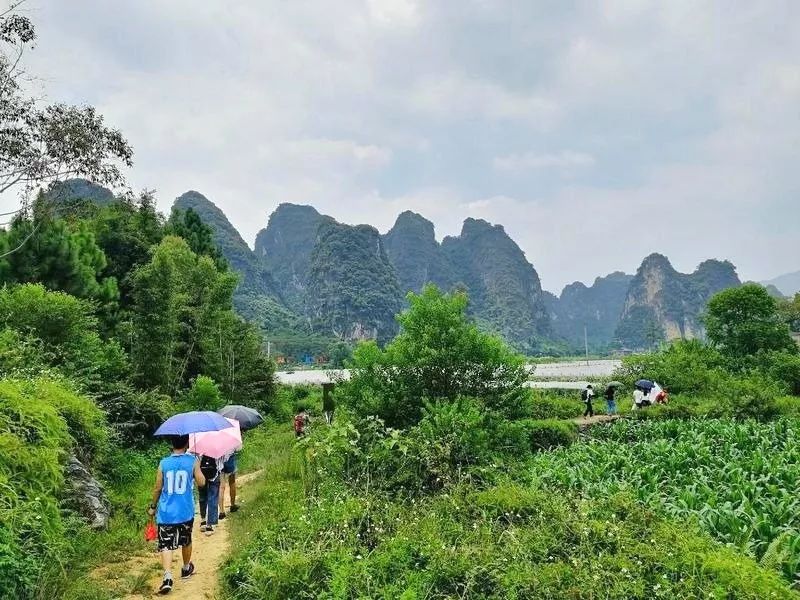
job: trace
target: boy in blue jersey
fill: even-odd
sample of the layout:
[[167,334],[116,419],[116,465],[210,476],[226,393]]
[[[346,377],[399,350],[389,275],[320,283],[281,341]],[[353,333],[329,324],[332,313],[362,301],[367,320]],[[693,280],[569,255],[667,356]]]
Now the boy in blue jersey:
[[164,577],[158,592],[162,594],[169,593],[173,587],[172,562],[172,552],[181,547],[183,562],[181,577],[185,579],[194,574],[194,566],[191,561],[192,547],[192,530],[194,518],[194,500],[193,491],[195,482],[199,487],[205,485],[205,479],[200,469],[200,463],[195,456],[187,454],[189,443],[189,435],[173,436],[172,441],[173,451],[171,455],[161,460],[158,468],[152,503],[148,511],[151,516],[155,515],[158,528],[158,546],[164,570]]

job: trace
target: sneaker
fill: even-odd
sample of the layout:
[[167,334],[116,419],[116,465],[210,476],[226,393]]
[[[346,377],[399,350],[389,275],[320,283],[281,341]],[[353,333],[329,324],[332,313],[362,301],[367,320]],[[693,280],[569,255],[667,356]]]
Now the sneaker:
[[191,562],[185,567],[181,567],[181,578],[186,579],[190,577],[190,576],[194,574],[195,568],[193,562]]
[[208,526],[207,526],[204,521],[200,526],[199,529],[200,532],[204,532],[207,530]]
[[219,518],[221,520],[226,518],[226,513],[224,512],[219,512],[218,516],[218,520]]
[[233,505],[231,505],[230,510],[231,513],[237,512],[239,510],[239,506],[235,504]]
[[213,534],[214,532],[214,527],[210,525],[209,525],[207,526],[206,526],[204,531],[206,536],[209,536]]
[[164,578],[159,588],[158,593],[163,595],[168,594],[172,590],[173,584],[173,580],[169,578]]
[[200,522],[200,524],[201,528],[207,524],[207,521],[205,519]]

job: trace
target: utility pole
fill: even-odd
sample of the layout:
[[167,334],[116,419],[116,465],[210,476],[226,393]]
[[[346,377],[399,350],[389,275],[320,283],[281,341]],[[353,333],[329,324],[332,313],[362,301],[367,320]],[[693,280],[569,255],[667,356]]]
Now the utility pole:
[[584,326],[584,333],[585,351],[587,367],[589,364],[588,341],[587,328],[586,323]]
[[271,341],[267,341],[267,357],[270,358],[271,356]]

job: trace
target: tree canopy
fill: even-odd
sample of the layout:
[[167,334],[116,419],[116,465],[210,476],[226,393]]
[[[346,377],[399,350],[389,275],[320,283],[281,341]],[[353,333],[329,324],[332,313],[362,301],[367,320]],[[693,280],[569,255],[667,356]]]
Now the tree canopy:
[[739,287],[727,289],[713,296],[709,302],[705,316],[705,324],[709,340],[726,354],[734,358],[741,358],[753,355],[760,351],[785,350],[797,353],[797,347],[789,334],[789,328],[778,312],[777,302],[762,285],[754,284],[747,284]]
[[454,400],[460,397],[475,397],[488,409],[498,411],[510,417],[522,416],[526,411],[524,382],[528,379],[523,358],[508,347],[501,338],[481,331],[467,315],[468,297],[462,292],[443,294],[434,285],[427,285],[420,294],[408,293],[409,308],[397,317],[401,333],[382,350],[373,342],[363,343],[356,348],[352,359],[351,402],[357,413],[379,416],[392,426],[405,426],[419,421],[425,401]]

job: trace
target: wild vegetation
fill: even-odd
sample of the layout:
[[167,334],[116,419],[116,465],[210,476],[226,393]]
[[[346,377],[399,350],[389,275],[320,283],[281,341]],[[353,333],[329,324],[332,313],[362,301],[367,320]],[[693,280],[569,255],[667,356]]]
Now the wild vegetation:
[[214,246],[209,229],[189,213],[174,216],[168,223],[154,209],[149,195],[135,201],[122,199],[99,206],[91,202],[63,212],[53,211],[42,196],[15,217],[7,230],[0,231],[0,247],[7,250],[0,259],[0,489],[0,587],[3,597],[23,599],[62,595],[74,584],[65,575],[96,554],[85,544],[95,537],[84,523],[64,472],[67,461],[76,459],[106,483],[117,514],[99,545],[106,548],[111,538],[136,548],[144,521],[143,504],[153,475],[152,432],[166,416],[184,409],[214,409],[233,398],[269,413],[275,408],[273,366],[264,353],[260,334],[233,312],[232,296],[237,280]]
[[[793,597],[800,558],[797,515],[797,399],[789,395],[792,383],[766,366],[798,357],[784,342],[789,330],[776,314],[754,313],[742,329],[775,336],[773,352],[738,357],[730,331],[709,344],[683,343],[654,354],[628,359],[620,376],[626,380],[651,372],[665,383],[680,375],[670,406],[639,411],[635,420],[602,426],[581,437],[573,420],[580,405],[576,398],[521,388],[516,378],[519,357],[467,320],[465,295],[444,295],[431,286],[410,297],[410,308],[399,317],[401,334],[383,350],[373,345],[360,346],[352,358],[353,379],[337,391],[341,407],[333,427],[316,426],[294,454],[284,445],[274,483],[266,485],[248,514],[248,537],[240,542],[224,573],[228,594],[239,599],[300,597],[591,598]],[[762,305],[759,290],[743,289],[712,303],[709,318],[727,319],[719,304]],[[690,387],[692,364],[699,374],[714,370]],[[721,376],[728,392],[715,386]]]

